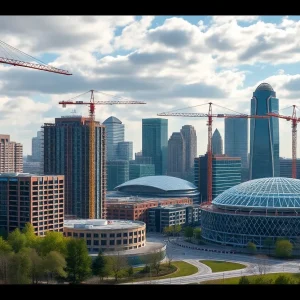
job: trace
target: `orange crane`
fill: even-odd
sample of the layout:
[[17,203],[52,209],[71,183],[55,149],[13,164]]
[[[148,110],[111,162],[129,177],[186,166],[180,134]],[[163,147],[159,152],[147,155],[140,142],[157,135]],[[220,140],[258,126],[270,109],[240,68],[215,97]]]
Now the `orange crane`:
[[[207,127],[208,125],[208,136],[207,153],[208,157],[207,168],[207,202],[211,204],[212,198],[212,124],[213,118],[269,118],[269,116],[248,115],[244,114],[236,113],[238,114],[213,114],[212,111],[212,104],[211,102],[200,105],[195,106],[200,106],[204,105],[209,104],[209,109],[207,114],[203,113],[181,113],[169,112],[156,114],[159,116],[167,116],[190,117],[204,117],[208,118]],[[213,104],[216,106],[230,110],[227,108],[223,107],[219,105]]]
[[[49,72],[65,75],[72,75],[71,73],[65,70],[56,68],[48,65],[37,59],[9,45],[2,41],[0,41],[0,63],[9,64],[9,65],[18,66],[34,69]],[[30,60],[31,61],[26,63],[25,58]],[[32,60],[36,62],[31,62]]]
[[[71,99],[66,101],[61,101],[58,103],[65,107],[68,105],[89,105],[89,115],[90,119],[89,126],[90,130],[89,139],[89,218],[94,220],[95,216],[95,105],[104,105],[127,104],[146,104],[145,102],[139,101],[126,101],[122,100],[122,101],[117,100],[111,101],[94,101],[94,93],[99,91],[91,90],[86,92]],[[79,101],[74,101],[73,99],[88,93],[91,93],[90,100],[89,102]],[[105,212],[105,208],[104,206],[102,218],[104,218]],[[109,96],[117,98],[121,98],[121,97],[110,95]],[[99,92],[106,95],[105,93]]]
[[297,125],[299,121],[300,123],[300,118],[297,118],[296,111],[296,105],[292,105],[293,109],[292,116],[288,116],[282,115],[276,113],[270,112],[272,113],[267,113],[268,116],[280,118],[284,119],[288,121],[291,121],[292,133],[292,178],[295,178],[296,180],[297,172],[296,168],[297,160]]

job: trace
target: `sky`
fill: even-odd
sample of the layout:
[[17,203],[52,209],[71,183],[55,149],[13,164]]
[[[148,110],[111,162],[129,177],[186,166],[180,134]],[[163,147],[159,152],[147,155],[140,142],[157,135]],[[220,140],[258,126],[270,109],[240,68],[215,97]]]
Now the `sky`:
[[[103,93],[95,93],[95,101],[116,100],[115,95],[122,99],[144,101],[146,105],[96,105],[96,119],[102,122],[111,115],[116,116],[125,124],[125,141],[133,141],[134,152],[141,151],[142,133],[142,118],[156,118],[158,113],[171,111],[183,108],[180,112],[207,113],[209,106],[205,103],[213,102],[213,113],[229,113],[236,112],[250,114],[250,101],[256,87],[263,82],[270,83],[279,99],[280,114],[292,115],[291,105],[300,105],[300,16],[0,16],[0,35],[2,41],[52,66],[67,70],[74,75],[68,76],[29,69],[21,67],[0,64],[0,134],[11,134],[11,140],[22,143],[24,154],[31,154],[31,140],[44,123],[53,123],[56,117],[75,114],[88,115],[88,106],[72,106],[62,108],[58,101],[67,100],[92,89]],[[168,117],[168,135],[179,131],[183,125],[193,125],[197,133],[197,141],[198,155],[205,154],[207,146],[207,133],[206,118]],[[291,157],[291,123],[280,119],[280,156]],[[215,119],[213,123],[213,129],[218,128],[224,140],[224,119]],[[16,59],[14,52],[5,52],[0,43],[0,57],[6,55]],[[89,101],[89,92],[75,100]],[[300,156],[300,146],[296,154]]]

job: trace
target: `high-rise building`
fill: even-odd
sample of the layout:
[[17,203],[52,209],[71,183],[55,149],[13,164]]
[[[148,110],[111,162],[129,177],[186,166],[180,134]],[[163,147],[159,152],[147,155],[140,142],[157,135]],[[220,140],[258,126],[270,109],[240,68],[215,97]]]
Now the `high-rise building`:
[[106,170],[107,168],[107,191],[113,191],[115,187],[129,180],[129,161],[127,160],[109,160],[111,161],[107,161]]
[[[44,124],[44,170],[45,174],[58,174],[65,175],[65,215],[75,215],[79,218],[89,218],[89,139],[90,135],[89,122],[89,118],[78,116],[68,116],[55,119],[55,124],[49,123]],[[96,218],[105,217],[104,205],[106,190],[106,166],[105,155],[106,151],[105,142],[105,127],[98,122],[95,122],[95,212]]]
[[197,138],[196,131],[194,127],[190,125],[186,125],[182,126],[181,131],[180,131],[184,139],[185,143],[185,151],[186,155],[185,162],[185,171],[190,173],[193,169],[194,165],[194,160],[197,156]]
[[36,234],[43,237],[47,231],[63,231],[64,213],[64,176],[60,175],[54,176],[39,176],[27,174],[14,173],[8,174],[0,174],[0,228],[6,232],[10,232],[17,228],[23,229],[27,223],[32,223]]
[[185,178],[186,156],[186,146],[184,138],[181,132],[173,132],[168,142],[168,175],[181,178]]
[[147,157],[143,156],[141,151],[136,153],[135,154],[135,163],[140,164],[152,164],[152,157]]
[[10,135],[6,135],[0,134],[0,173],[6,173],[23,172],[23,148],[22,144],[10,141]]
[[118,145],[118,159],[121,160],[128,160],[128,161],[133,159],[133,142],[125,141],[123,142],[119,142]]
[[[212,197],[213,199],[218,195],[227,189],[241,183],[241,158],[237,157],[229,157],[225,155],[214,155],[212,162]],[[207,154],[203,155],[205,156],[200,156],[194,160],[194,173],[195,171],[194,184],[197,186],[200,193],[200,198],[202,202],[207,201]]]
[[44,133],[42,130],[37,132],[37,136],[32,138],[32,152],[31,161],[34,162],[43,162],[43,158],[44,154],[43,151],[43,147]]
[[213,155],[222,155],[223,153],[223,141],[220,133],[217,128],[215,130],[212,136],[212,151]]
[[[280,172],[279,157],[279,120],[275,116],[270,118],[250,118],[250,150],[249,173],[250,180],[253,179],[268,177],[279,177]],[[279,101],[273,88],[267,83],[261,83],[256,89],[253,94],[253,98],[251,100],[251,115],[258,115],[262,116],[268,113],[273,112],[277,113],[279,109]]]
[[142,164],[130,163],[129,166],[129,180],[146,176],[154,176],[155,174],[155,166],[152,164]]
[[152,157],[152,162],[155,166],[155,175],[165,175],[167,172],[167,159],[168,137],[168,119],[156,118],[150,118],[146,119],[142,119],[142,153],[144,157]]
[[120,142],[124,142],[124,130],[125,132],[124,125],[121,121],[117,118],[113,116],[108,117],[103,123],[104,126],[105,124],[106,130],[106,145],[107,151],[106,160],[114,160],[118,159],[118,143]]
[[[286,158],[280,157],[279,162],[280,160],[280,177],[285,177],[292,178],[292,159],[290,158]],[[296,178],[299,179],[300,179],[300,159],[297,159],[296,168]]]

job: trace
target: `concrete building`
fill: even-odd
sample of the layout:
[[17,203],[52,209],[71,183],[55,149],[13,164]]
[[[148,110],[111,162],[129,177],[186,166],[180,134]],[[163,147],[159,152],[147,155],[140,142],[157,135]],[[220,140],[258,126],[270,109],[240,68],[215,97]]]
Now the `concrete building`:
[[118,155],[118,143],[120,142],[124,142],[124,137],[125,131],[124,124],[117,118],[113,116],[108,117],[103,123],[104,126],[105,124],[106,132],[106,145],[107,151],[106,160],[115,160],[119,158]]
[[23,172],[23,148],[22,144],[10,141],[10,135],[6,135],[0,134],[0,173],[4,173]]
[[155,174],[155,166],[152,164],[140,164],[130,163],[129,166],[129,180],[147,176],[154,176]]
[[199,225],[200,217],[199,213],[200,209],[200,205],[188,205],[176,204],[178,205],[163,206],[159,206],[148,209],[148,222],[147,227],[149,232],[163,232],[164,228],[167,227],[176,225],[189,226]]
[[[89,118],[78,116],[65,116],[67,117],[56,118],[54,124],[50,123],[44,123],[44,170],[45,174],[58,174],[65,175],[65,215],[74,215],[80,218],[89,218],[89,122]],[[105,155],[106,151],[105,140],[105,127],[98,122],[95,122],[95,189],[96,193],[95,198],[95,209],[96,219],[105,216],[104,204],[106,189],[106,164]]]
[[[286,158],[280,157],[279,162],[280,160],[280,177],[285,177],[292,178],[292,159],[290,158]],[[296,168],[296,175],[297,179],[300,179],[300,159],[297,159]]]
[[223,153],[223,141],[220,133],[217,128],[215,130],[212,136],[212,151],[213,155],[222,155]]
[[44,133],[42,130],[37,132],[37,136],[32,138],[32,150],[31,161],[34,162],[43,162],[44,154],[43,146],[44,138]]
[[168,132],[168,119],[156,118],[151,118],[147,119],[142,119],[142,153],[144,157],[152,157],[152,162],[155,166],[155,175],[166,175],[167,171]]
[[185,197],[179,198],[151,198],[131,197],[111,198],[107,198],[106,204],[107,206],[107,219],[133,220],[142,221],[148,224],[147,215],[147,210],[153,207],[161,206],[165,206],[179,204],[193,204],[193,199]]
[[128,161],[133,159],[133,142],[123,141],[125,142],[119,142],[118,145],[118,159],[121,160],[128,160]]
[[35,232],[38,236],[44,236],[47,231],[63,231],[64,211],[64,176],[41,176],[18,173],[4,173],[0,175],[0,228],[6,232],[11,232],[17,228],[21,229],[25,227],[26,223],[30,223],[33,225]]
[[107,191],[112,191],[117,186],[129,180],[129,161],[127,160],[110,160],[112,161],[107,161],[106,167],[107,173]]
[[[225,155],[213,155],[212,172],[212,197],[213,199],[225,190],[234,186],[241,183],[241,158],[229,157]],[[195,184],[198,188],[200,195],[201,202],[207,201],[207,153],[206,155],[195,158],[195,165],[194,169],[195,173]]]
[[[279,157],[279,120],[275,116],[270,118],[250,118],[250,150],[249,173],[250,179],[254,179],[268,177],[278,177],[280,172]],[[270,112],[274,112],[277,113],[279,109],[279,100],[276,96],[276,93],[268,83],[261,83],[254,92],[251,101],[251,115],[258,115],[263,116]]]
[[186,146],[185,141],[183,135],[179,132],[173,132],[168,142],[168,176],[172,176],[180,178],[185,178],[186,164]]

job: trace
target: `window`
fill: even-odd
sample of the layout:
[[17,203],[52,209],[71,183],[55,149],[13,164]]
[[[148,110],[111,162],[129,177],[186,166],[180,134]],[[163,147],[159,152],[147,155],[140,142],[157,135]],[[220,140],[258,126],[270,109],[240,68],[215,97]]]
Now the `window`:
[[87,233],[86,236],[87,238],[91,238],[91,234],[89,233]]
[[90,246],[91,244],[91,240],[86,240],[87,245]]
[[94,238],[99,238],[99,234],[94,234]]
[[93,252],[99,252],[99,248],[93,248]]
[[110,240],[110,245],[115,245],[115,241],[114,240]]
[[80,238],[84,238],[84,233],[80,233]]
[[133,236],[133,232],[129,232],[129,236]]
[[97,246],[99,245],[99,241],[98,240],[94,240],[94,245]]
[[134,238],[134,243],[137,243],[137,238]]
[[129,244],[132,244],[132,241],[134,240],[130,239],[129,240]]
[[72,234],[73,233],[69,232],[68,231],[67,236],[71,237],[69,236],[72,236]]
[[121,237],[122,233],[117,233],[116,237],[117,235],[117,237]]
[[110,238],[114,238],[115,236],[114,232],[113,234],[112,232],[110,235]]
[[107,234],[101,234],[101,238],[106,238],[107,236]]
[[127,244],[127,239],[123,239],[123,244]]
[[127,237],[128,235],[126,231],[124,234],[123,232],[123,237]]
[[122,240],[117,240],[117,245],[121,245]]
[[107,241],[105,240],[101,240],[101,246],[106,246],[107,245]]

